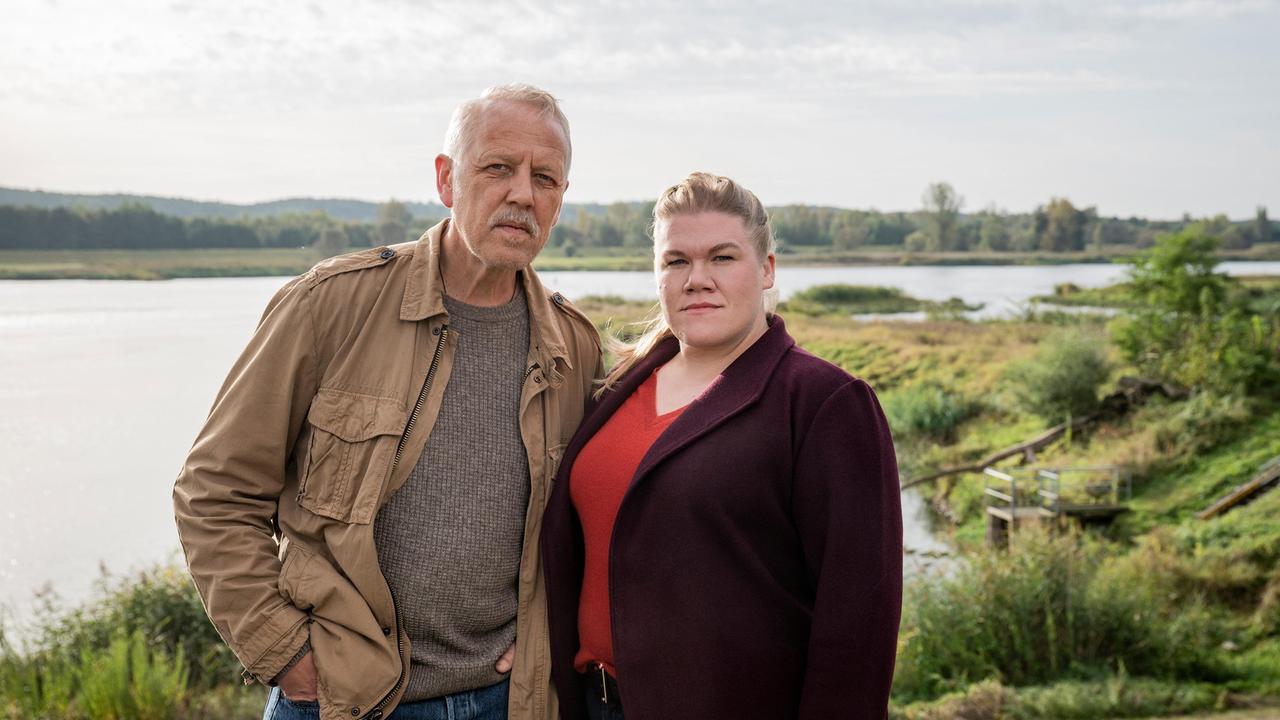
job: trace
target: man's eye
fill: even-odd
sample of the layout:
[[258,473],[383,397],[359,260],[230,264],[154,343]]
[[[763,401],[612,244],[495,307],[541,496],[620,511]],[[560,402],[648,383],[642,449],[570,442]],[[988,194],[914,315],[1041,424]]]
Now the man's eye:
[[503,172],[507,170],[508,166],[504,164],[500,163],[493,163],[486,166],[486,170],[497,172]]
[[544,174],[536,174],[535,177],[539,182],[549,186],[556,186],[558,183],[554,177]]

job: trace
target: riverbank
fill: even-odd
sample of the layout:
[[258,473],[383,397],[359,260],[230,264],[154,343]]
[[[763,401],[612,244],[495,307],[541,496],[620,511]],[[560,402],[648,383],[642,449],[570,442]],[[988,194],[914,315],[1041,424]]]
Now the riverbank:
[[[0,250],[0,280],[100,279],[123,280],[153,280],[181,278],[287,276],[301,274],[321,259],[312,248],[262,248],[256,249],[146,250]],[[1112,249],[1104,253],[986,253],[982,252],[944,253],[913,253],[891,248],[836,252],[789,253],[777,255],[780,267],[900,266],[1026,266],[1083,263],[1111,264],[1131,254],[1132,249]],[[575,255],[568,258],[552,247],[539,256],[534,265],[540,271],[651,271],[652,257],[644,253],[609,255]],[[1280,261],[1280,242],[1241,251],[1223,252],[1218,256],[1225,261]]]

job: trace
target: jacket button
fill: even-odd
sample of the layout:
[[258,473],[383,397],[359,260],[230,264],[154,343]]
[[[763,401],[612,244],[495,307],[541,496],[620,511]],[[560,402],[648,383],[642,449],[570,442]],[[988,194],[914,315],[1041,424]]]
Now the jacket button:
[[357,706],[352,708],[350,712],[353,717],[358,717],[360,713],[360,708]]
[[392,258],[395,254],[395,250],[388,248],[382,251],[379,256],[384,260]]
[[535,375],[534,378],[535,383],[539,383],[539,385],[542,381],[542,376],[538,375]]
[[383,627],[382,630],[384,636],[390,636],[392,631],[393,630],[389,627]]
[[553,302],[558,305],[563,305],[565,301],[564,297],[561,293],[555,292],[552,296]]
[[432,332],[433,336],[438,336],[440,333],[440,328],[437,326],[432,329]]

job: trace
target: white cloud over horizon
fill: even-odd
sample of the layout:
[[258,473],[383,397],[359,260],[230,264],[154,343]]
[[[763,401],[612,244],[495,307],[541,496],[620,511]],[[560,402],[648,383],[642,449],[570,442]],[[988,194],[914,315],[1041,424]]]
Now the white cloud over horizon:
[[737,176],[770,204],[791,202],[912,210],[929,181],[949,180],[975,209],[991,204],[1021,212],[1060,195],[1109,215],[1249,214],[1258,203],[1280,208],[1280,46],[1280,3],[1266,0],[1098,2],[927,1],[795,5],[778,2],[561,2],[551,9],[520,0],[485,3],[370,0],[337,6],[299,0],[198,2],[15,0],[0,31],[0,185],[70,192],[133,192],[249,202],[292,196],[435,199],[431,168],[452,107],[488,85],[520,79],[544,86],[561,97],[574,129],[575,161],[568,199],[577,202],[649,198],[693,168]]

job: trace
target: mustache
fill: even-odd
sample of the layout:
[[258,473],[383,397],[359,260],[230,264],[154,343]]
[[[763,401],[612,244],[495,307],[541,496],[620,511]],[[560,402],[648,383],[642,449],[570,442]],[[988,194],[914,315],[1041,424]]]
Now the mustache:
[[541,228],[532,211],[516,208],[504,208],[495,214],[491,219],[491,227],[499,225],[512,225],[522,228],[532,236],[538,238],[541,234]]

